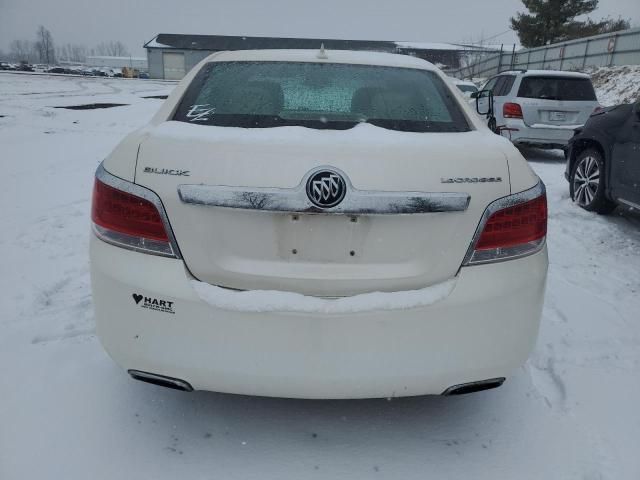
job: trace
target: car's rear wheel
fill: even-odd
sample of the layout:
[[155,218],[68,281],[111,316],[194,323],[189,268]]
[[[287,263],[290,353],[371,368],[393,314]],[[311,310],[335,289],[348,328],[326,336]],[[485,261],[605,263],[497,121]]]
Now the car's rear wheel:
[[604,162],[602,156],[597,150],[591,149],[587,149],[580,154],[573,167],[570,178],[570,191],[573,201],[586,210],[603,214],[609,213],[617,206],[605,197],[605,177]]

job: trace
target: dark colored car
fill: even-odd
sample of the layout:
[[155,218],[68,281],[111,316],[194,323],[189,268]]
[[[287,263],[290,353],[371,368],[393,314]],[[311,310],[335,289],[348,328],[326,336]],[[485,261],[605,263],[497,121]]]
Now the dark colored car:
[[569,182],[571,199],[584,209],[603,214],[611,212],[616,206],[620,204],[640,209],[640,99],[634,104],[628,104],[607,108],[592,115],[583,127],[575,130],[575,134],[570,140],[566,151],[567,161],[565,176]]
[[64,74],[69,73],[69,70],[65,68],[59,67],[52,67],[46,72],[50,73],[59,74]]

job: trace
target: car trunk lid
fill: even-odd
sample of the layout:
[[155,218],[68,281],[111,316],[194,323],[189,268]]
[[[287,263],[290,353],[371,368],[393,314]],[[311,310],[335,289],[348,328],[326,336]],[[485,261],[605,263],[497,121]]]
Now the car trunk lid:
[[[239,289],[284,290],[319,296],[344,296],[373,291],[390,291],[420,288],[443,281],[456,275],[484,210],[491,201],[510,193],[507,160],[496,145],[499,139],[476,131],[460,133],[419,133],[397,132],[369,125],[360,125],[348,130],[338,131],[293,127],[254,129],[192,125],[180,122],[167,122],[154,128],[141,145],[136,170],[136,182],[153,190],[161,197],[187,267],[198,280],[221,286]],[[465,209],[427,213],[383,214],[360,213],[336,214],[267,210],[258,202],[240,209],[187,202],[179,194],[180,185],[194,186],[204,190],[219,191],[221,187],[238,191],[292,191],[299,189],[312,170],[324,165],[330,166],[346,176],[348,188],[372,194],[369,199],[373,205],[381,197],[412,193],[469,195],[470,201]]]

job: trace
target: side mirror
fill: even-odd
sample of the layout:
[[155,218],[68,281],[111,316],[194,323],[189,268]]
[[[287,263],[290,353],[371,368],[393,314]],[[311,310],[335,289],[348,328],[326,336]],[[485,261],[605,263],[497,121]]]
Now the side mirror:
[[478,97],[478,93],[480,92],[476,91],[473,91],[475,92],[471,92],[469,96],[471,97],[469,98],[474,98],[474,99]]
[[[494,108],[494,100],[493,95],[491,90],[482,90],[473,93],[476,94],[471,98],[475,98],[476,102],[476,109],[478,114],[489,117],[493,116]],[[480,100],[487,98],[487,103],[483,102],[482,109],[481,109]]]

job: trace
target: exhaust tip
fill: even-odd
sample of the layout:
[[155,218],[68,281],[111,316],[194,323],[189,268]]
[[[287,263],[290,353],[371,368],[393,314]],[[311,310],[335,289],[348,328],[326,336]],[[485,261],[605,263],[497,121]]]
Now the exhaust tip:
[[505,377],[499,377],[490,379],[466,383],[452,386],[446,389],[441,395],[446,396],[461,395],[464,394],[473,393],[485,390],[496,388],[502,385],[505,381]]
[[129,375],[134,379],[148,383],[173,389],[189,392],[193,391],[193,387],[188,382],[179,379],[137,370],[128,370]]

